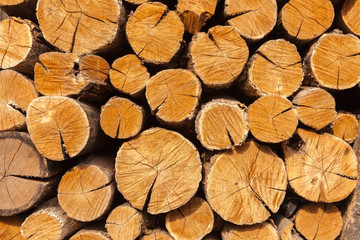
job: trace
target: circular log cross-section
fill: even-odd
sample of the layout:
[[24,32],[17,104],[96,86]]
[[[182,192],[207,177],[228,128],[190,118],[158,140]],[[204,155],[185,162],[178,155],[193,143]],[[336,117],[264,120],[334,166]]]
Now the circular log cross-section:
[[297,150],[284,146],[285,159],[287,168],[287,173],[290,185],[298,195],[310,201],[317,202],[324,202],[328,203],[340,201],[346,198],[354,189],[356,185],[358,177],[358,168],[357,157],[349,144],[342,140],[330,134],[326,133],[322,135],[317,134],[308,130],[298,129],[297,132],[303,142],[302,146]]
[[270,217],[271,213],[276,213],[284,199],[287,185],[287,180],[284,162],[267,146],[262,146],[250,140],[234,150],[230,150],[222,154],[215,156],[215,161],[208,175],[205,185],[205,191],[206,197],[212,209],[220,215],[225,220],[238,225],[248,225],[263,222]]
[[358,131],[358,127],[359,123],[357,119],[356,120],[356,116],[350,113],[339,113],[331,125],[332,131],[334,135],[340,138],[341,138],[347,142],[350,143],[354,142],[355,139]]
[[164,213],[182,206],[190,200],[196,192],[201,178],[201,173],[202,167],[198,151],[192,143],[178,133],[160,128],[152,128],[143,132],[137,137],[123,144],[120,148],[117,155],[115,168],[116,170],[116,178],[118,189],[129,202],[136,208],[143,209],[152,214]]
[[162,230],[158,229],[157,229],[152,232],[152,233],[145,235],[140,239],[143,240],[173,240],[173,238],[166,232]]
[[210,150],[220,150],[229,149],[233,146],[240,146],[246,139],[249,131],[248,122],[248,118],[246,106],[239,102],[234,100],[220,99],[215,99],[202,106],[202,108],[198,114],[195,123],[195,129],[199,140],[204,147]]
[[214,218],[213,212],[210,206],[206,201],[199,197],[195,197],[188,202],[188,203],[181,207],[168,213],[166,216],[166,227],[171,236],[175,239],[182,240],[201,240],[206,235],[211,232],[213,228]]
[[234,27],[228,26],[216,26],[208,30],[208,33],[201,32],[196,35],[195,36],[190,44],[190,63],[193,70],[202,80],[205,85],[209,87],[225,87],[230,85],[241,73],[249,55],[249,50],[245,41]]
[[83,229],[78,232],[72,236],[69,240],[112,240],[109,235],[109,234],[103,231],[89,228],[90,229]]
[[193,73],[188,70],[180,69],[170,69],[161,71],[151,78],[150,78],[146,87],[146,98],[153,114],[161,121],[170,125],[180,125],[194,118],[196,113],[196,108],[198,105],[201,93],[201,84],[197,77]]
[[96,139],[100,131],[99,120],[99,113],[95,108],[67,97],[53,96],[44,96],[33,100],[28,107],[26,121],[31,138],[39,152],[46,157],[52,160],[59,161],[65,160],[87,152],[95,145]]
[[251,132],[255,138],[263,142],[278,143],[288,139],[292,136],[296,129],[298,123],[298,119],[296,111],[293,107],[292,103],[284,97],[276,95],[268,95],[260,98],[250,105],[248,109],[249,117],[249,127]]
[[21,227],[22,221],[16,217],[15,216],[13,217],[0,217],[0,237],[5,240],[5,239],[14,240],[26,240],[22,237],[21,232]]
[[222,231],[221,234],[223,240],[240,240],[238,239],[245,240],[280,240],[280,239],[276,230],[274,226],[269,223],[265,222],[249,226],[239,226],[227,224]]
[[253,41],[259,40],[263,38],[275,27],[277,19],[277,4],[276,0],[265,0],[249,1],[229,0],[225,0],[225,16],[229,18],[227,22],[232,26],[238,29],[240,33],[243,37]]
[[345,26],[346,30],[358,36],[360,36],[360,24],[359,17],[358,17],[360,13],[360,2],[355,0],[345,0],[344,3],[341,13],[342,22]]
[[130,16],[126,26],[126,34],[130,45],[138,57],[149,63],[156,64],[165,64],[169,63],[176,53],[179,51],[184,32],[184,26],[180,18],[175,11],[169,11],[166,5],[158,2],[143,3],[138,7],[132,16]]
[[342,221],[342,217],[340,212],[334,204],[319,204],[311,203],[301,208],[298,212],[295,219],[295,226],[298,231],[308,240],[334,240],[340,233],[343,225]]

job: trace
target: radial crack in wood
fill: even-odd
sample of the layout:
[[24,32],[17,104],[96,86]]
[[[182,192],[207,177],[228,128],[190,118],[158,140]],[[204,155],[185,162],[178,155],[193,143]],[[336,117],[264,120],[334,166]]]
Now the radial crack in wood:
[[348,113],[340,113],[336,115],[335,119],[331,125],[332,131],[334,135],[344,140],[350,144],[353,143],[356,137],[358,131],[358,127],[359,123],[354,114]]
[[230,224],[227,224],[222,231],[221,234],[223,240],[280,240],[280,239],[277,232],[275,228],[272,224],[265,222],[249,226],[238,226]]

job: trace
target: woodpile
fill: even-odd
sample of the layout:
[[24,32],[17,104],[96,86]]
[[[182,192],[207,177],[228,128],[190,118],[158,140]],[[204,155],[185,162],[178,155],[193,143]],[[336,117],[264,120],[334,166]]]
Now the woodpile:
[[239,240],[360,240],[360,188],[358,158],[360,154],[360,101],[360,0],[168,0],[0,0],[0,240],[66,240]]

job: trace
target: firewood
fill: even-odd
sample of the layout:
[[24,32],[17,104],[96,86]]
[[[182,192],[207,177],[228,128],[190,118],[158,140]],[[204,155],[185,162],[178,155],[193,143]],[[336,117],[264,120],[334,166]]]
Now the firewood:
[[196,116],[196,108],[198,105],[201,93],[201,83],[193,73],[188,70],[180,69],[167,69],[169,70],[164,70],[151,77],[148,82],[146,88],[146,98],[153,114],[156,115],[157,119],[162,122],[169,125],[182,125],[188,122]]
[[332,240],[336,238],[340,233],[343,225],[342,221],[342,217],[340,212],[334,204],[320,204],[310,203],[299,210],[296,216],[295,222],[295,226],[298,231],[308,240]]
[[281,215],[277,215],[275,218],[275,223],[277,227],[277,230],[281,239],[282,240],[300,240],[304,239],[294,230],[294,223],[287,218]]
[[229,18],[227,22],[232,26],[238,29],[240,33],[243,37],[252,41],[256,41],[263,38],[273,29],[276,24],[277,18],[277,4],[276,0],[269,0],[247,1],[229,0],[225,0],[225,16]]
[[284,97],[276,95],[268,95],[260,98],[250,105],[248,109],[249,116],[249,127],[251,132],[255,138],[259,140],[264,142],[277,143],[288,139],[292,136],[296,129],[298,123],[298,119],[296,111],[293,106],[291,102]]
[[185,0],[179,0],[177,6],[177,11],[184,24],[185,30],[192,34],[195,34],[200,31],[207,21],[209,19],[214,15],[216,7],[218,0],[195,0],[191,1]]
[[360,26],[359,15],[360,3],[359,1],[349,0],[345,0],[341,11],[341,18],[343,25],[344,28],[349,32],[354,34],[358,36],[360,36]]
[[212,209],[220,215],[225,220],[240,225],[248,225],[263,222],[270,217],[271,212],[276,213],[285,197],[287,182],[285,166],[282,160],[276,155],[272,151],[268,146],[256,144],[252,139],[239,147],[221,154],[214,156],[215,161],[206,179],[205,190],[206,197]]
[[107,231],[113,240],[133,240],[137,238],[141,234],[143,226],[144,220],[142,214],[137,210],[132,207],[127,203],[126,203],[119,206],[112,210],[108,217],[106,221],[106,225],[105,226]]
[[103,155],[91,155],[86,158],[85,162],[79,164],[67,172],[62,178],[58,186],[57,195],[59,204],[69,217],[79,221],[86,222],[97,220],[104,216],[110,208],[115,194],[114,167],[114,161],[112,157]]
[[4,240],[8,239],[11,240],[25,240],[21,234],[21,227],[22,221],[17,217],[0,217],[0,238]]
[[80,229],[84,224],[73,219],[68,217],[61,207],[59,205],[56,198],[53,198],[44,203],[34,212],[26,218],[21,227],[21,233],[25,239],[39,240],[50,239],[57,239],[61,240],[66,238],[68,236]]
[[100,133],[99,118],[99,114],[98,110],[91,106],[67,97],[57,96],[44,96],[36,99],[31,102],[27,110],[26,122],[32,140],[40,153],[51,160],[60,161],[74,157],[89,152],[95,145],[97,138]]
[[165,224],[167,229],[170,234],[174,239],[183,240],[201,240],[206,235],[212,231],[213,227],[214,220],[214,216],[211,208],[206,201],[199,197],[193,197],[188,203],[181,207],[168,213],[166,216],[166,220]]
[[301,0],[291,0],[285,4],[280,13],[279,18],[281,25],[285,32],[287,38],[300,44],[308,42],[318,37],[328,30],[332,24],[335,16],[334,8],[330,0],[310,0],[305,2]]
[[0,149],[4,149],[0,153],[0,216],[7,216],[17,214],[25,211],[37,205],[54,193],[58,182],[58,177],[50,178],[63,169],[58,164],[48,160],[39,154],[31,140],[29,134],[22,132],[0,132]]
[[126,139],[137,135],[140,131],[143,125],[144,114],[144,109],[131,101],[125,98],[113,97],[102,107],[100,117],[100,125],[105,134],[113,138],[122,139]]
[[120,44],[122,35],[121,32],[126,20],[126,13],[121,1],[116,0],[102,1],[90,1],[80,0],[76,1],[68,0],[38,0],[36,15],[38,19],[40,28],[45,38],[49,43],[66,52],[83,53],[105,52],[115,48]]
[[135,5],[139,5],[143,3],[149,2],[151,0],[124,0],[125,2]]
[[[299,146],[283,146],[289,182],[291,186],[297,194],[310,201],[317,202],[324,202],[328,203],[340,201],[346,198],[354,189],[356,185],[358,177],[358,173],[357,169],[358,165],[356,156],[350,145],[344,141],[328,133],[322,134],[317,134],[311,131],[298,128],[297,133],[302,141]],[[291,149],[296,147],[298,149]]]
[[215,99],[203,105],[196,118],[195,125],[195,129],[197,133],[197,137],[204,147],[210,150],[220,150],[229,149],[233,146],[239,146],[246,140],[249,130],[247,109],[245,105],[235,100],[221,99]]
[[353,143],[356,137],[358,130],[358,120],[357,120],[355,115],[350,113],[339,113],[331,125],[332,131],[334,135],[344,140],[349,143]]
[[293,103],[297,111],[299,120],[304,124],[313,128],[316,130],[319,130],[330,124],[334,120],[336,116],[335,104],[335,98],[326,91],[322,89],[318,88],[304,88],[294,96]]
[[114,61],[110,70],[110,79],[111,83],[116,89],[122,93],[128,94],[132,96],[136,96],[143,92],[148,81],[150,77],[146,67],[144,66],[142,61],[132,54],[129,54],[119,58]]
[[102,230],[102,228],[98,227],[87,227],[83,229],[82,229],[72,236],[69,240],[111,240],[111,239],[108,233]]
[[155,229],[157,230],[152,231],[152,233],[145,235],[140,239],[142,240],[173,240],[173,238],[165,231],[159,229]]
[[265,222],[249,226],[239,226],[228,224],[225,226],[221,233],[222,239],[225,240],[235,240],[239,239],[250,240],[280,240],[280,239],[274,226],[269,223]]
[[227,87],[240,75],[247,60],[249,55],[249,50],[244,39],[242,38],[240,34],[234,27],[228,26],[216,26],[208,30],[208,33],[201,32],[194,36],[192,41],[189,46],[190,50],[190,67],[200,78],[207,87]]
[[37,2],[37,0],[0,0],[0,7],[7,15],[12,16],[16,16],[25,19],[29,19],[32,21],[36,21],[35,10]]
[[138,7],[132,16],[130,16],[126,26],[126,33],[129,43],[136,55],[146,62],[154,64],[168,64],[175,54],[179,51],[184,32],[184,26],[180,18],[175,11],[170,11],[165,4],[157,2],[143,3]]
[[134,139],[124,143],[120,148],[117,155],[115,168],[117,185],[118,189],[129,202],[136,208],[143,209],[152,214],[164,213],[182,206],[188,202],[194,195],[198,188],[201,177],[201,170],[202,168],[199,153],[192,143],[178,133],[160,128],[152,128],[143,132]]

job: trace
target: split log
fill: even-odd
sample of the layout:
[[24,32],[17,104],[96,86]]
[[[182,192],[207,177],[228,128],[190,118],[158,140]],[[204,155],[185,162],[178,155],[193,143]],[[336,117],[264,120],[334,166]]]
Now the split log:
[[68,217],[66,214],[58,204],[57,200],[58,199],[54,198],[44,203],[34,212],[26,218],[21,227],[21,232],[24,238],[29,239],[35,240],[52,239],[57,239],[62,240],[73,233],[80,229],[84,224],[73,219]]
[[208,33],[201,32],[194,36],[192,41],[189,46],[190,50],[190,64],[189,68],[193,70],[200,78],[207,87],[227,87],[240,75],[247,60],[249,55],[249,50],[244,39],[243,39],[238,31],[234,27],[228,26],[216,26],[208,30]]
[[144,118],[145,113],[143,108],[137,105],[130,100],[124,98],[116,97],[112,97],[106,104],[102,106],[101,110],[100,119],[100,125],[105,134],[113,138],[120,139],[126,139],[134,136],[138,134],[143,126]]
[[196,118],[195,125],[195,129],[199,140],[204,147],[210,150],[220,150],[229,149],[234,146],[239,146],[246,140],[249,130],[247,109],[245,105],[235,100],[221,99],[215,99],[203,105]]
[[4,240],[25,240],[21,234],[21,228],[22,220],[21,220],[17,217],[0,217],[0,238]]
[[239,239],[250,240],[280,240],[280,239],[276,230],[272,224],[265,222],[249,226],[238,226],[230,224],[227,224],[222,231],[221,234],[223,240],[235,240]]
[[179,0],[177,6],[177,11],[184,24],[185,30],[192,34],[195,34],[200,31],[207,21],[209,19],[214,15],[218,1],[219,0],[191,0],[193,1],[185,0]]
[[188,70],[182,69],[167,69],[169,70],[164,70],[151,77],[148,82],[146,88],[146,97],[152,112],[156,116],[159,121],[168,125],[179,126],[183,125],[193,119],[196,114],[196,108],[198,105],[201,93],[201,84],[197,77],[193,73]]
[[297,133],[302,141],[300,148],[296,146],[291,147],[299,149],[292,149],[287,146],[283,146],[289,182],[291,186],[298,195],[310,201],[317,202],[324,202],[328,203],[340,201],[346,198],[354,189],[356,185],[358,177],[358,165],[356,156],[350,145],[344,141],[328,133],[322,134],[317,134],[313,132],[298,128]]
[[360,39],[353,35],[349,34],[345,35],[338,31],[322,35],[319,39],[311,48],[304,60],[307,67],[306,71],[311,77],[314,82],[322,87],[330,89],[342,90],[354,87],[354,86],[360,82]]
[[206,197],[212,209],[220,215],[225,220],[238,225],[248,225],[263,222],[270,217],[271,213],[276,213],[285,197],[287,182],[285,166],[282,160],[267,146],[258,144],[252,140],[245,143],[240,147],[215,156],[215,161],[207,177],[205,185],[205,191]]
[[359,17],[360,11],[359,13],[360,6],[360,2],[355,0],[345,0],[342,8],[341,13],[342,26],[346,31],[356,35],[360,37],[360,24]]
[[59,179],[55,177],[50,178],[61,171],[63,168],[56,163],[49,161],[39,154],[31,140],[29,134],[22,132],[2,132],[0,135],[0,149],[4,149],[0,153],[0,215],[5,216],[14,215],[23,212],[40,203],[50,196],[54,193]]
[[181,207],[168,213],[166,216],[166,220],[165,224],[167,229],[170,234],[174,239],[183,240],[201,240],[206,235],[212,231],[214,222],[214,217],[212,209],[206,201],[199,197],[193,197],[188,203]]
[[76,1],[68,0],[38,0],[36,12],[40,28],[45,38],[49,43],[66,52],[83,53],[105,52],[120,46],[123,28],[126,20],[126,13],[121,1],[116,0],[102,1],[90,1],[80,0]]
[[37,0],[0,0],[0,7],[7,15],[19,17],[23,19],[29,19],[34,22],[38,21],[37,20],[35,15],[35,11],[37,2]]
[[313,128],[316,130],[319,130],[330,124],[334,120],[336,116],[335,104],[335,98],[326,91],[322,89],[318,88],[304,88],[294,96],[293,103],[297,111],[299,120],[304,124]]
[[250,105],[248,109],[249,125],[250,130],[254,137],[259,140],[264,142],[277,143],[281,142],[288,139],[292,136],[296,129],[298,124],[298,117],[296,111],[293,106],[291,102],[284,97],[276,95],[268,95],[260,98]]
[[287,38],[300,44],[308,42],[320,36],[329,29],[333,22],[335,15],[334,8],[330,0],[310,0],[305,2],[301,0],[291,0],[285,4],[280,13],[279,16],[280,25],[284,30]]
[[4,70],[0,72],[0,110],[1,114],[0,121],[0,131],[15,130],[21,130],[25,129],[25,114],[28,106],[32,100],[38,97],[38,94],[31,80],[23,75],[12,70]]
[[342,220],[341,214],[335,205],[331,204],[318,204],[312,203],[305,206],[299,210],[296,216],[295,221],[295,227],[306,239],[311,240],[332,240],[336,238],[340,233],[343,225]]
[[82,229],[72,236],[69,240],[111,240],[111,239],[108,233],[102,230],[102,228],[98,227],[89,227]]
[[39,152],[46,157],[52,160],[59,161],[65,160],[88,152],[94,148],[98,137],[100,135],[99,116],[98,110],[91,106],[67,97],[55,96],[43,96],[32,101],[28,107],[26,121],[31,138]]
[[356,116],[350,113],[339,113],[335,118],[335,119],[331,125],[332,131],[334,135],[344,140],[349,143],[353,143],[356,137],[358,130],[358,126],[359,122],[356,118]]
[[152,233],[145,235],[140,239],[142,240],[173,240],[173,238],[165,231],[159,229],[155,229],[157,230],[152,231]]
[[275,223],[277,227],[277,230],[281,239],[282,240],[303,240],[303,239],[294,229],[294,223],[287,218],[281,215],[277,215],[275,218]]
[[164,213],[182,206],[188,202],[194,195],[198,188],[201,177],[201,171],[202,167],[198,151],[192,143],[178,133],[160,128],[152,128],[143,132],[134,139],[124,143],[120,148],[117,155],[115,168],[116,170],[116,178],[118,189],[129,202],[136,208],[143,209],[152,214]]
[[238,29],[240,33],[243,37],[252,41],[256,41],[263,38],[275,27],[277,19],[277,4],[276,0],[269,0],[247,1],[229,0],[225,0],[225,17],[228,18],[228,24]]
[[57,195],[59,204],[69,217],[79,221],[86,222],[94,221],[100,219],[109,211],[114,198],[115,191],[114,170],[114,162],[113,157],[101,155],[89,155],[84,162],[79,164],[64,174],[58,186]]
[[136,96],[143,92],[148,81],[150,77],[146,67],[144,66],[142,61],[132,54],[129,54],[119,58],[114,61],[110,70],[110,79],[111,83],[117,90],[121,92],[132,96]]
[[180,18],[175,11],[170,11],[165,4],[157,2],[152,2],[146,3],[140,5],[129,19],[126,25],[126,34],[129,43],[136,55],[146,62],[154,64],[168,64],[175,54],[179,51],[184,32],[184,26]]

